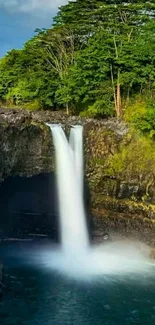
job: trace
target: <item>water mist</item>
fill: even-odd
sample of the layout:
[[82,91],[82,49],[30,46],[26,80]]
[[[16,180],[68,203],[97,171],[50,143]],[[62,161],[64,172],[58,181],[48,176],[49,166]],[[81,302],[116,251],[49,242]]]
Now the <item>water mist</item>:
[[59,203],[61,246],[53,251],[49,250],[44,251],[42,255],[42,260],[44,265],[68,276],[87,280],[94,277],[109,275],[117,275],[138,274],[136,275],[152,272],[152,264],[151,264],[148,256],[148,252],[144,253],[138,245],[131,242],[125,245],[124,243],[117,242],[95,246],[90,246],[88,232],[86,224],[86,219],[84,211],[83,194],[83,130],[82,126],[75,126],[71,128],[69,142],[61,126],[48,124],[51,130],[55,149],[57,176],[57,183]]

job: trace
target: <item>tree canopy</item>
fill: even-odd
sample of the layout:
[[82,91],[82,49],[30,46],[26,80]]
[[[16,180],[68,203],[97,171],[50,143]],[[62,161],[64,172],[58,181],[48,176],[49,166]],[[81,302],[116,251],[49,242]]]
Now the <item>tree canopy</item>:
[[[21,50],[13,50],[7,53],[5,57],[0,60],[0,99],[2,104],[8,106],[17,106],[33,109],[38,109],[65,110],[70,113],[94,116],[122,116],[128,106],[133,107],[133,103],[141,98],[142,102],[153,101],[155,96],[155,0],[150,1],[138,0],[78,0],[72,1],[60,8],[54,20],[54,25],[48,29],[36,29],[36,35],[24,45]],[[148,110],[155,109],[147,104]],[[148,119],[152,116],[150,112]]]

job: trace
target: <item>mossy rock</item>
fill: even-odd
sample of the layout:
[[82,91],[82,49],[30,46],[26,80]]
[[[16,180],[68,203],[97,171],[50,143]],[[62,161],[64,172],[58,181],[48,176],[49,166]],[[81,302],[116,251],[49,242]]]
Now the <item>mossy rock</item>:
[[102,127],[97,130],[94,129],[89,132],[85,145],[86,163],[86,174],[89,181],[89,185],[93,192],[115,197],[120,198],[129,198],[135,200],[140,200],[147,203],[155,203],[155,141],[136,133],[132,130],[122,137],[118,136],[114,131],[105,129],[106,128]]

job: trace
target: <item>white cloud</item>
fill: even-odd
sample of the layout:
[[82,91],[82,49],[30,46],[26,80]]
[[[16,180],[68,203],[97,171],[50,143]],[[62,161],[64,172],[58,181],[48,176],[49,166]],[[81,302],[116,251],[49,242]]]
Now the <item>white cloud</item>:
[[19,12],[28,13],[36,11],[42,12],[41,11],[46,12],[50,11],[50,12],[58,10],[56,9],[62,5],[63,5],[67,4],[68,0],[0,0],[0,5],[1,9],[2,7],[11,12]]

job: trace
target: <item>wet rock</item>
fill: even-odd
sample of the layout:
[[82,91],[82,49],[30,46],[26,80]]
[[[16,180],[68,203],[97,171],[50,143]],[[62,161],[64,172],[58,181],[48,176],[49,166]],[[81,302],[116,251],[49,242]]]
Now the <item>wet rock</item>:
[[[105,133],[105,139],[107,142],[107,153],[114,151],[115,144],[110,144],[110,141],[113,135],[120,140],[124,134],[128,132],[127,126],[123,123],[115,119],[107,120],[97,120],[82,118],[75,116],[67,116],[59,112],[39,111],[41,112],[31,112],[20,109],[16,110],[0,109],[0,149],[1,147],[0,156],[0,181],[12,175],[29,176],[41,173],[46,173],[54,170],[55,166],[54,165],[55,158],[54,157],[54,150],[52,144],[52,140],[49,128],[45,124],[46,122],[54,124],[61,124],[68,134],[69,129],[72,125],[79,124],[84,125],[84,138],[86,146],[85,154],[87,160],[87,153],[89,158],[89,150],[91,142],[91,131],[95,132],[99,129],[101,132],[101,136],[98,141],[105,141],[102,137],[102,133]],[[93,172],[96,172],[96,167],[93,165]],[[91,174],[88,167],[87,174]],[[90,143],[88,142],[90,137]],[[101,153],[104,153],[103,149]],[[99,146],[98,150],[100,150]]]
[[122,183],[120,183],[118,195],[117,194],[118,198],[122,199],[125,198],[131,198],[132,196],[136,196],[138,194],[139,186],[138,184]]
[[30,176],[41,173],[49,171],[53,169],[53,164],[54,156],[52,152],[52,145],[51,140],[50,133],[48,129],[44,123],[33,120],[31,113],[21,110],[17,111],[13,110],[0,110],[0,176],[1,181],[11,175]]

